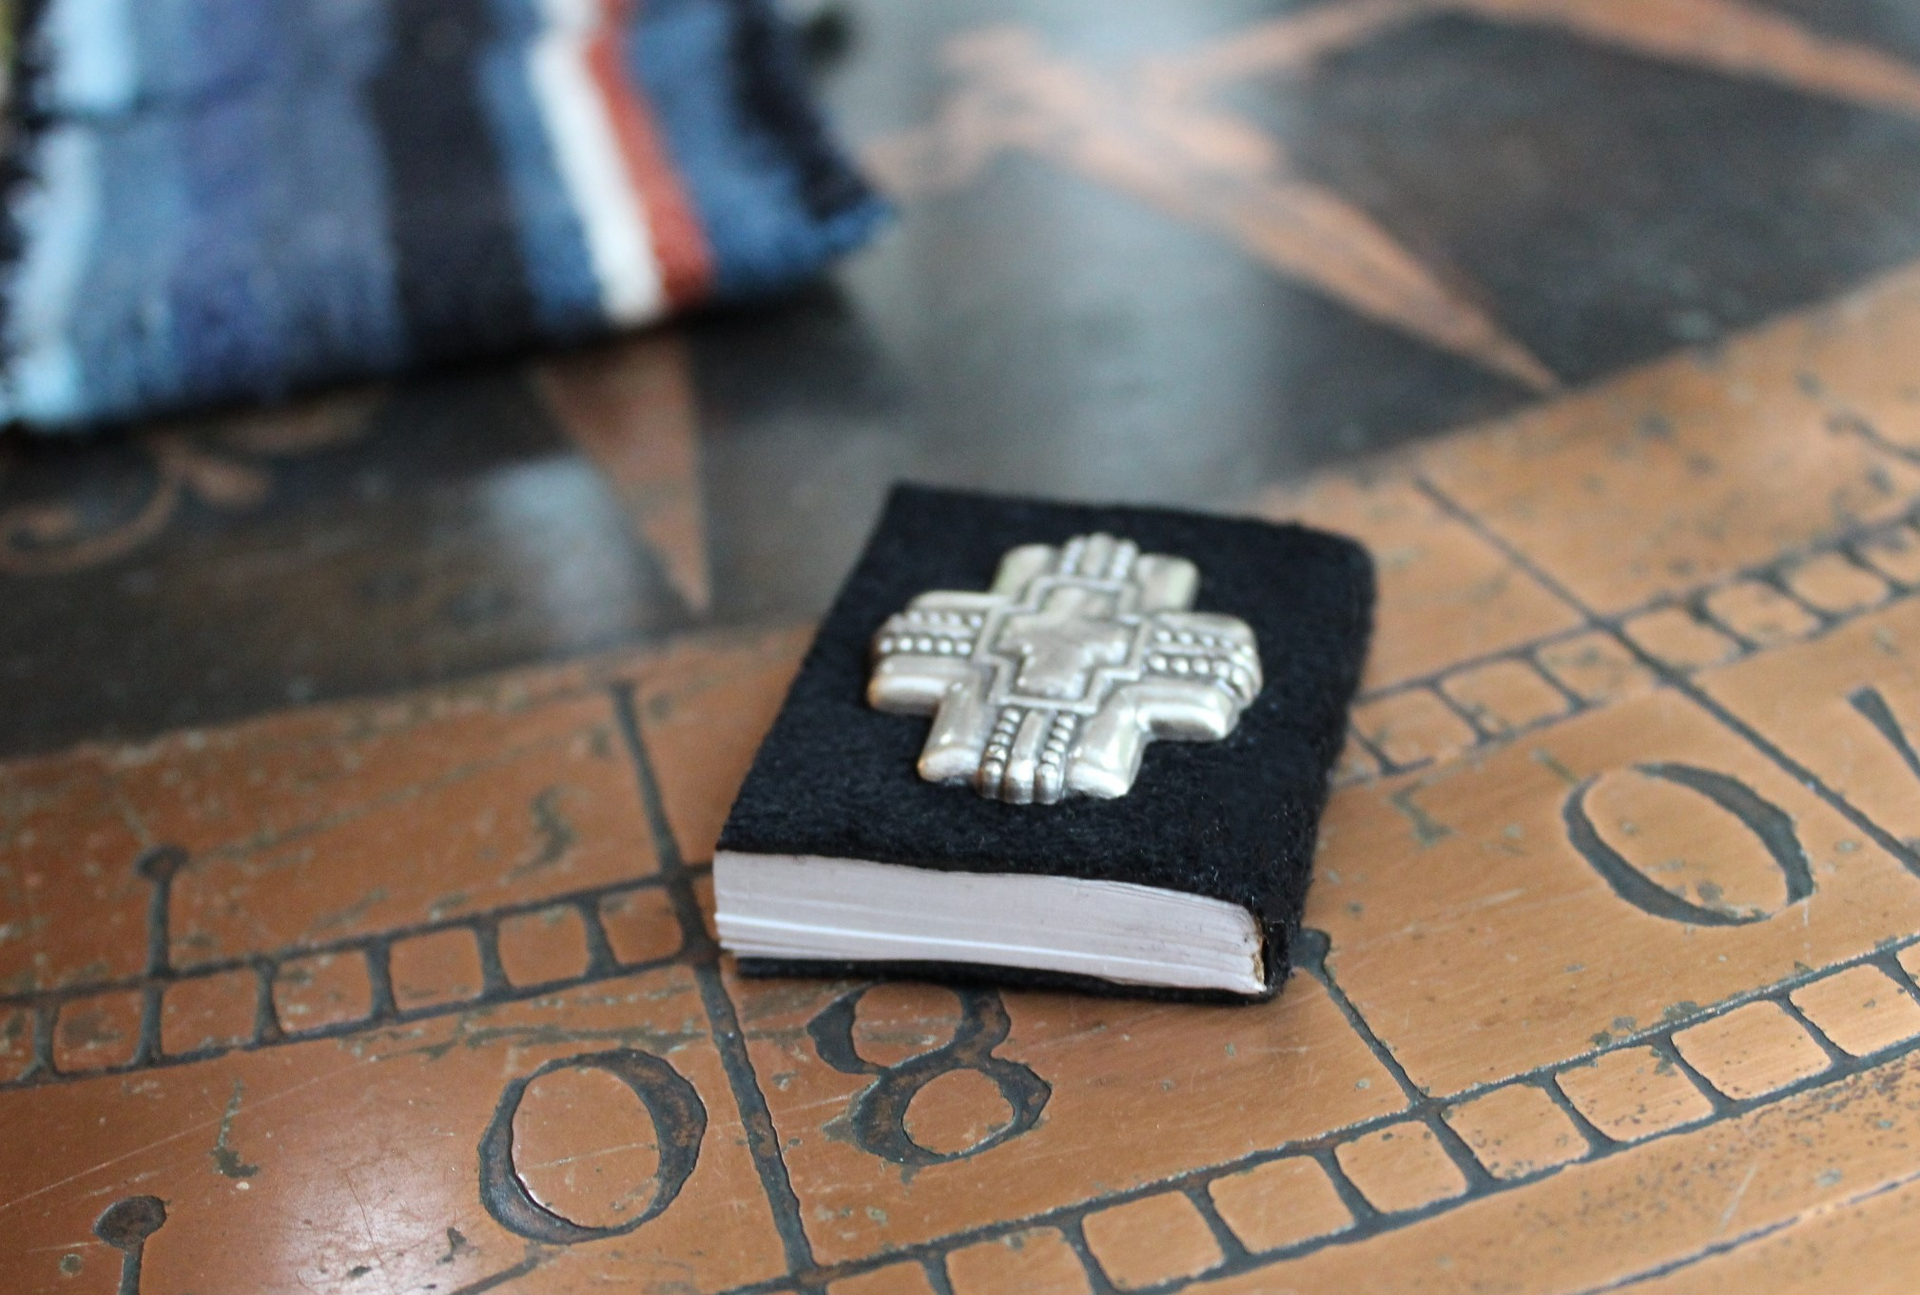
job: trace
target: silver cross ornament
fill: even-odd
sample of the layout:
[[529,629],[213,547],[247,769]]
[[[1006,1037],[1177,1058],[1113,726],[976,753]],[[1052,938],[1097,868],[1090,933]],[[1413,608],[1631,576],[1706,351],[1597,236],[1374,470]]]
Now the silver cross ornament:
[[1075,537],[1062,546],[1026,545],[1006,553],[988,592],[939,591],[922,594],[885,622],[874,641],[868,704],[886,713],[934,715],[918,765],[921,778],[943,784],[969,783],[983,796],[1018,804],[1055,803],[1072,794],[1114,799],[1130,791],[1149,740],[1217,740],[1228,736],[1263,684],[1254,632],[1239,618],[1190,611],[1200,584],[1196,565],[1180,557],[1142,553],[1133,541],[1098,533]]

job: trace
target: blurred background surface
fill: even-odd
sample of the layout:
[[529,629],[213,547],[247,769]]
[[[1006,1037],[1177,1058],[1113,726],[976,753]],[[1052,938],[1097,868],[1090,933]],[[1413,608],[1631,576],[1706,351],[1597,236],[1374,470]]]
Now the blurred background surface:
[[453,368],[260,409],[120,428],[77,444],[0,438],[0,753],[204,724],[286,704],[390,690],[720,626],[802,621],[824,607],[893,479],[1234,510],[1317,469],[1513,411],[1837,293],[1920,254],[1920,9],[1877,0],[1315,0],[1167,4],[1142,0],[855,1],[807,8],[811,75],[841,132],[897,211],[891,228],[817,286],[760,308],[715,310],[606,345]]

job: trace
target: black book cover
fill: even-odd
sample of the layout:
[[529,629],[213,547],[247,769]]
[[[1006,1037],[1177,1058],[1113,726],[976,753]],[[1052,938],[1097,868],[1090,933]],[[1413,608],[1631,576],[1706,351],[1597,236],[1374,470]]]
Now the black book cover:
[[[1305,899],[1318,824],[1368,642],[1374,596],[1373,568],[1365,549],[1345,538],[1303,527],[1148,507],[1075,505],[901,485],[893,491],[869,543],[826,617],[729,813],[718,849],[748,854],[812,855],[974,872],[1038,874],[1126,882],[1229,901],[1251,910],[1263,928],[1269,994],[1284,980]],[[1257,638],[1265,684],[1227,739],[1213,742],[1153,741],[1131,792],[1116,799],[1073,798],[1054,805],[1017,805],[984,798],[968,787],[927,783],[915,771],[930,720],[876,712],[865,700],[875,631],[917,595],[934,590],[987,590],[1005,553],[1025,543],[1057,544],[1096,531],[1131,539],[1144,551],[1185,557],[1200,568],[1196,609],[1244,619]],[[1001,981],[1061,983],[1058,976],[995,967],[980,974]],[[829,970],[828,963],[787,964],[748,959],[747,973]],[[875,963],[831,964],[831,968],[873,971]]]

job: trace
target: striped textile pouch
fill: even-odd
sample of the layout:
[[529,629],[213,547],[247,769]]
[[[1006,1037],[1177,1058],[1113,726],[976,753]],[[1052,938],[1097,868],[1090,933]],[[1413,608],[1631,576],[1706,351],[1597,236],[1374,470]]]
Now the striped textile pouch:
[[799,73],[794,37],[766,0],[41,0],[21,17],[0,296],[0,420],[47,432],[229,402],[269,399],[334,380],[391,374],[414,365],[585,339],[702,303],[753,298],[803,281],[872,233],[884,208],[826,135]]

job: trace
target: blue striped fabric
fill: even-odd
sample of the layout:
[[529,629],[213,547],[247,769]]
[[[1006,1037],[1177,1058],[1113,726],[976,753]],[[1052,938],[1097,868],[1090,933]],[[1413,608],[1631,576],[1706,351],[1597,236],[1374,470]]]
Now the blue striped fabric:
[[23,32],[16,167],[25,173],[7,199],[16,252],[0,272],[0,418],[39,431],[65,430],[231,401],[269,399],[326,382],[394,373],[420,363],[581,339],[654,319],[701,301],[743,299],[793,286],[869,237],[884,209],[827,138],[797,74],[791,35],[762,0],[46,0]]
[[[479,69],[512,194],[523,256],[532,280],[541,327],[555,337],[571,338],[594,333],[605,325],[581,216],[560,172],[543,125],[539,103],[527,73],[526,45],[535,26],[528,20],[518,41],[500,44],[483,58]],[[502,26],[533,16],[529,0],[490,0]]]

